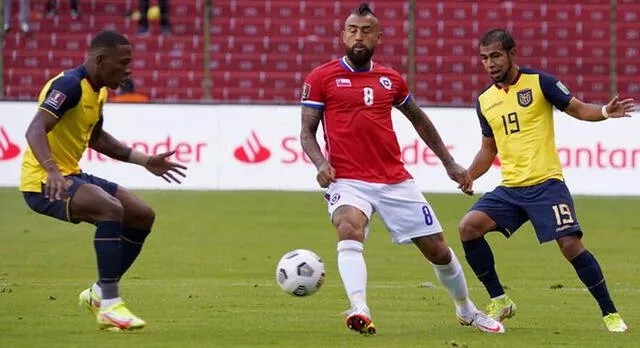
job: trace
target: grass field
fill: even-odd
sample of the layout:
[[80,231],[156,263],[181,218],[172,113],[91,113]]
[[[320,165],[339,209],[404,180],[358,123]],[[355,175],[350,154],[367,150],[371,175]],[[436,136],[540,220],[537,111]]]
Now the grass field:
[[[394,246],[379,220],[375,220],[365,251],[369,274],[368,298],[378,329],[377,337],[362,337],[345,329],[341,312],[348,307],[336,266],[335,235],[327,219],[321,193],[249,192],[182,192],[138,191],[157,211],[157,224],[140,258],[122,282],[122,294],[132,310],[150,323],[143,331],[126,333],[100,333],[93,319],[76,305],[77,294],[96,278],[91,226],[66,224],[31,213],[16,190],[0,188],[0,347],[217,347],[240,346],[321,347],[353,346],[394,347],[640,347],[640,338],[633,329],[640,326],[640,218],[640,198],[577,198],[578,217],[586,233],[585,242],[603,266],[615,301],[632,331],[626,334],[609,334],[604,330],[597,304],[583,288],[569,263],[565,262],[554,244],[539,246],[529,224],[508,241],[497,234],[490,235],[501,278],[519,307],[519,315],[507,322],[507,334],[499,336],[484,334],[457,324],[448,294],[442,287],[423,288],[418,285],[426,281],[438,284],[432,271],[413,246]],[[309,248],[322,256],[327,266],[327,282],[316,295],[297,299],[281,291],[275,282],[275,263],[284,252],[297,248]],[[429,195],[450,242],[462,261],[463,255],[455,229],[458,220],[475,199],[457,195]],[[475,303],[483,307],[488,301],[482,286],[463,261]]]

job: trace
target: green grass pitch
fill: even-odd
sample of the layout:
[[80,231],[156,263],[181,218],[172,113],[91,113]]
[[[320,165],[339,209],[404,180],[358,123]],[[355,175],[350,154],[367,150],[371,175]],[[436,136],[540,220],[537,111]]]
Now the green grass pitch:
[[[15,189],[0,189],[0,347],[228,347],[235,346],[320,347],[361,346],[386,347],[640,347],[635,329],[640,327],[640,218],[640,198],[576,198],[578,217],[585,232],[585,244],[598,257],[619,310],[632,330],[626,334],[606,333],[596,303],[582,287],[570,264],[565,261],[554,243],[539,246],[529,223],[508,241],[498,234],[490,234],[499,274],[519,308],[517,316],[507,321],[506,335],[488,335],[457,324],[448,294],[438,283],[432,270],[414,246],[395,246],[377,218],[364,250],[369,274],[368,298],[378,330],[377,337],[362,337],[346,329],[341,314],[348,306],[336,268],[336,235],[328,221],[322,193],[289,192],[230,192],[138,191],[157,211],[156,225],[138,261],[121,283],[122,294],[132,311],[149,322],[147,328],[138,332],[116,333],[100,332],[92,318],[77,306],[77,294],[95,280],[96,273],[92,242],[93,228],[89,224],[71,225],[31,213]],[[275,282],[275,265],[282,254],[297,247],[315,250],[326,262],[328,280],[316,295],[298,299],[281,291]],[[465,262],[456,230],[458,220],[476,199],[458,195],[427,195],[437,213],[448,240],[463,262],[473,300],[483,308],[487,303],[487,295]],[[424,281],[436,284],[435,288],[419,287]]]

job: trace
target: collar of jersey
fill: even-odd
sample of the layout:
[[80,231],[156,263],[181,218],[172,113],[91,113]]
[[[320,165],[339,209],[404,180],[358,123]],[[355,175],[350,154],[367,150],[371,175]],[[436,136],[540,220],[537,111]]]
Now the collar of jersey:
[[374,66],[374,62],[372,61],[370,61],[370,66],[369,68],[361,69],[356,69],[350,66],[347,60],[347,56],[343,56],[340,61],[341,65],[347,70],[351,72],[367,72],[372,71]]

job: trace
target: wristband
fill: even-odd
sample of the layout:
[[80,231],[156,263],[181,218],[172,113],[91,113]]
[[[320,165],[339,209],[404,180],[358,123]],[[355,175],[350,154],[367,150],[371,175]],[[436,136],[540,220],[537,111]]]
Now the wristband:
[[606,109],[606,105],[603,105],[601,110],[602,114],[602,116],[605,118],[603,119],[608,119],[609,117],[609,115]]

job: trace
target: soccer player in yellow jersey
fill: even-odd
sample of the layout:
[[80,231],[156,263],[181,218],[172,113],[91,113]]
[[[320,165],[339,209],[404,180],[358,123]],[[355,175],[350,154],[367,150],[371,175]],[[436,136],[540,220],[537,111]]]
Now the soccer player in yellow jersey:
[[[575,118],[585,121],[602,121],[610,118],[629,117],[634,108],[634,99],[620,100],[616,97],[604,106],[585,103],[574,97],[562,83],[548,73],[520,67],[515,62],[517,51],[514,39],[503,29],[491,29],[480,41],[479,47],[482,64],[494,82],[480,93],[477,100],[477,111],[482,131],[482,145],[468,170],[473,180],[483,175],[490,167],[497,154],[502,162],[502,183],[475,203],[458,225],[467,261],[492,298],[487,314],[501,320],[515,315],[516,305],[505,293],[496,273],[493,254],[483,235],[491,231],[500,231],[508,238],[526,221],[531,220],[540,243],[556,241],[566,259],[572,264],[581,280],[599,304],[607,329],[612,332],[625,332],[627,327],[617,311],[609,294],[602,271],[595,257],[582,245],[582,231],[576,216],[572,197],[563,179],[561,164],[555,146],[553,116],[553,106]],[[467,194],[472,194],[472,190],[465,190]]]
[[40,94],[38,111],[27,129],[26,136],[29,146],[24,155],[22,164],[20,189],[28,206],[35,212],[72,223],[87,222],[96,225],[94,242],[99,278],[95,284],[80,294],[80,304],[93,313],[101,329],[113,331],[142,328],[146,323],[131,313],[125,306],[118,292],[118,282],[137,257],[154,221],[155,215],[152,209],[129,191],[117,184],[84,172],[79,168],[79,162],[85,150],[89,147],[112,158],[144,166],[147,170],[169,182],[174,181],[180,183],[178,175],[184,177],[183,166],[168,160],[173,151],[152,156],[147,155],[122,144],[102,128],[103,121],[102,108],[107,98],[107,88],[116,89],[130,74],[130,64],[132,57],[132,49],[127,39],[120,34],[112,31],[105,31],[96,35],[91,44],[87,60],[77,68],[60,73],[45,84]]

